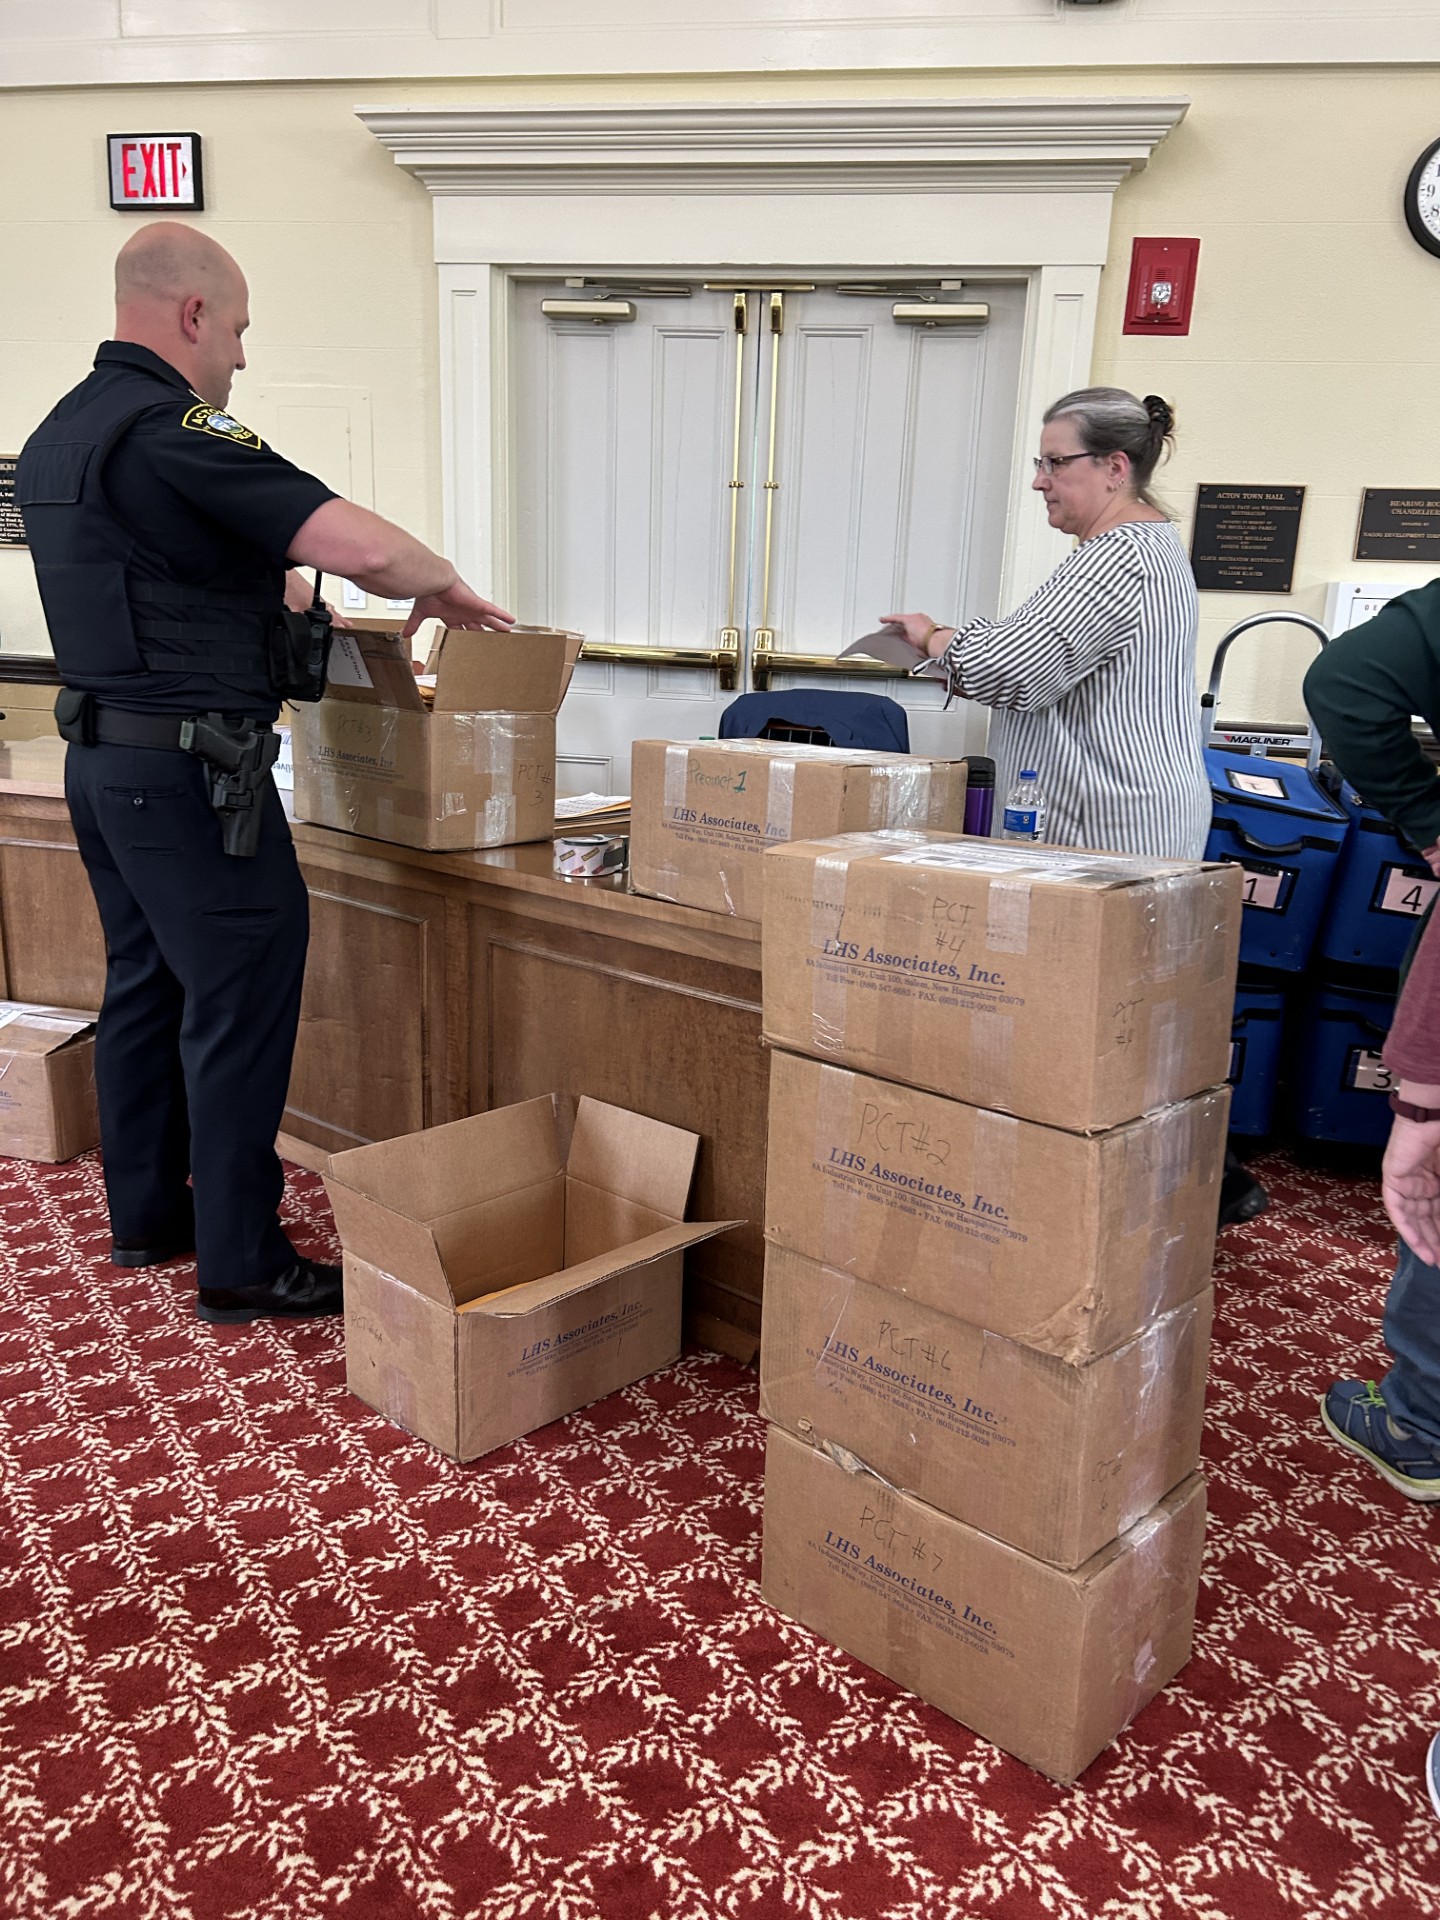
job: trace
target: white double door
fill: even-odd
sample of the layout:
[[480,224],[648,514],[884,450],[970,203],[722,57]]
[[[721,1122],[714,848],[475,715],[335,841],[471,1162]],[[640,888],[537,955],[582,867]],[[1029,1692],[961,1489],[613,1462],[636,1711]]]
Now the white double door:
[[[1022,281],[803,289],[753,283],[610,282],[602,289],[560,280],[512,281],[510,581],[522,617],[580,629],[590,641],[654,651],[654,660],[582,662],[560,720],[561,791],[627,791],[633,738],[711,735],[734,692],[749,690],[756,649],[832,657],[891,610],[925,609],[946,623],[996,611],[1011,477],[1025,300]],[[960,753],[983,743],[983,717],[961,711],[940,718],[937,690],[921,685],[779,672],[771,683],[862,687],[904,699],[916,751]],[[984,323],[904,324],[893,308],[922,303],[989,308]],[[723,690],[719,670],[671,661],[666,655],[729,646],[737,653],[733,689]]]

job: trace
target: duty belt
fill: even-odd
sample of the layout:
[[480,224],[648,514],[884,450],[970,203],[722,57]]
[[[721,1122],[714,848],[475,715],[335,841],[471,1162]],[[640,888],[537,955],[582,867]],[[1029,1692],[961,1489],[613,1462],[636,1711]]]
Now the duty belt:
[[101,705],[92,695],[64,688],[56,700],[56,720],[63,739],[83,747],[104,744],[185,751],[200,760],[205,771],[210,804],[221,820],[223,851],[237,857],[253,857],[259,842],[264,791],[279,750],[280,740],[270,725],[248,718],[232,723],[221,711],[183,717],[134,713]]

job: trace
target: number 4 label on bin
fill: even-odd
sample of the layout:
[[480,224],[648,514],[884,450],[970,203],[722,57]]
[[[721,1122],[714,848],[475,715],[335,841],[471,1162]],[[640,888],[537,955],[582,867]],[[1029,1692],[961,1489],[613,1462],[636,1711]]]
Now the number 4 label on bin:
[[1418,873],[1412,868],[1389,866],[1384,868],[1377,906],[1379,911],[1418,918],[1426,911],[1440,886],[1440,880]]
[[1388,1093],[1394,1089],[1396,1082],[1394,1074],[1384,1063],[1380,1051],[1356,1049],[1350,1053],[1347,1086],[1355,1091]]

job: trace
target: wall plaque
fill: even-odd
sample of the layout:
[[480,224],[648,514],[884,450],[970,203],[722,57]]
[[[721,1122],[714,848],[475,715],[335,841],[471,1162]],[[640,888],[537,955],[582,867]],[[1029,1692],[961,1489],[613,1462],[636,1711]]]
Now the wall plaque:
[[1209,591],[1291,592],[1305,487],[1200,485],[1190,554],[1198,588]]
[[1368,488],[1364,490],[1354,558],[1361,559],[1432,562],[1440,559],[1440,491]]
[[16,502],[16,470],[19,456],[0,456],[0,548],[26,548],[28,544],[25,527]]

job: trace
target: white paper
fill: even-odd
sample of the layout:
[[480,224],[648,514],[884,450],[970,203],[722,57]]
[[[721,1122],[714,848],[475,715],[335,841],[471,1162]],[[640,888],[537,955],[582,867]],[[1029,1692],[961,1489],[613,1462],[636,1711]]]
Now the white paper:
[[372,689],[374,683],[365,664],[358,642],[353,635],[342,630],[335,630],[332,635],[332,644],[329,662],[328,678],[331,683]]
[[894,626],[886,626],[851,643],[838,657],[842,660],[854,656],[865,656],[902,669],[916,677],[944,677],[944,671],[937,659],[927,659],[906,640],[901,629]]
[[581,818],[593,813],[618,811],[629,806],[629,796],[608,796],[597,793],[587,793],[582,795],[556,799],[554,811],[556,820],[563,820]]

